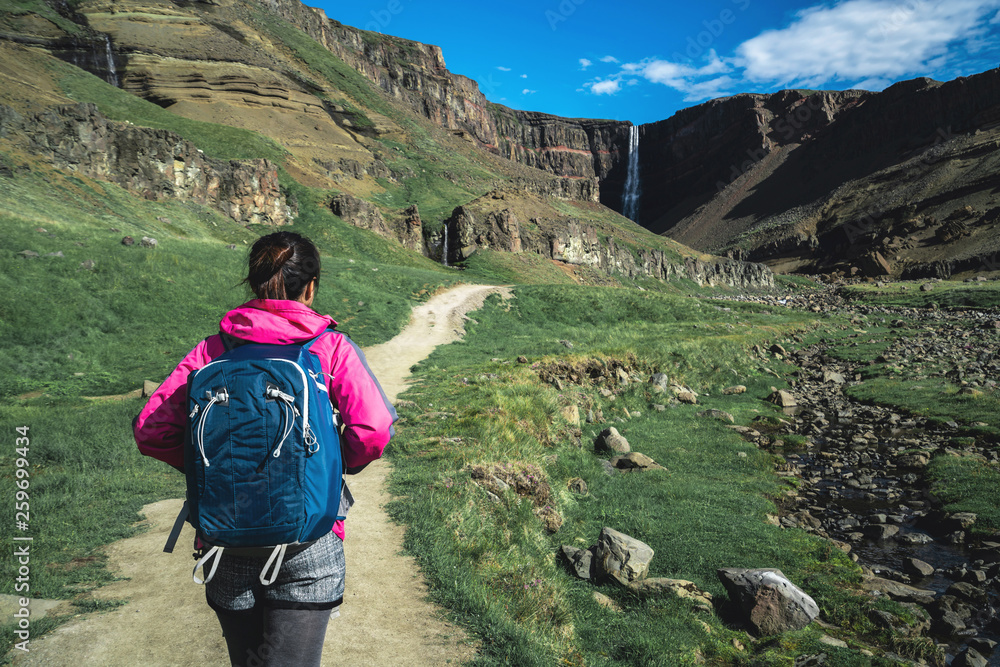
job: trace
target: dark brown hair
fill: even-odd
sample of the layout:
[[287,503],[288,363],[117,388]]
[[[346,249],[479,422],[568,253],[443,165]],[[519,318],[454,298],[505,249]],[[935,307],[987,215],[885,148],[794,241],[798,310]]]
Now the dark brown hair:
[[318,250],[310,240],[296,233],[283,231],[263,236],[254,243],[248,257],[248,274],[244,281],[259,299],[274,299],[297,300],[311,281],[316,280],[317,288],[320,272],[320,258]]

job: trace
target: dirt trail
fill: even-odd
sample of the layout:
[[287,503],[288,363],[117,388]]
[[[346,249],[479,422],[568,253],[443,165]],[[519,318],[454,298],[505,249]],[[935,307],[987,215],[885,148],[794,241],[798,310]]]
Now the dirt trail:
[[[31,653],[16,655],[14,665],[100,665],[104,667],[215,665],[229,665],[218,622],[204,601],[204,589],[191,581],[193,530],[187,525],[173,554],[162,554],[162,546],[182,501],[166,500],[144,507],[148,532],[107,546],[110,569],[125,580],[97,589],[95,598],[127,600],[127,604],[109,613],[82,615],[30,645]],[[348,482],[357,501],[346,524],[347,587],[340,617],[330,622],[323,664],[366,667],[429,666],[466,663],[475,653],[461,629],[443,621],[441,609],[426,601],[426,585],[412,558],[401,554],[404,529],[389,520],[382,508],[389,499],[384,487],[390,466],[379,460]],[[370,365],[391,401],[405,388],[410,367],[428,356],[436,346],[454,341],[464,332],[465,314],[480,307],[491,293],[510,294],[503,287],[461,286],[444,292],[414,310],[411,323],[392,341],[365,350]]]

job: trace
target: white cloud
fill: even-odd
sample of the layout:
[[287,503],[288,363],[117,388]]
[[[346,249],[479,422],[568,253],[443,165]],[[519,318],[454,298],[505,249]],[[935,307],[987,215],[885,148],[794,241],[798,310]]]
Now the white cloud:
[[582,57],[579,61],[580,66],[581,64],[581,69],[585,70],[594,64],[589,59],[583,58]]
[[769,30],[741,44],[736,51],[736,62],[749,80],[801,87],[818,87],[833,80],[869,82],[873,80],[895,80],[928,71],[950,53],[966,53],[965,45],[982,36],[980,26],[1000,8],[1000,0],[847,0],[833,6],[820,5],[799,11],[792,23],[783,29]]
[[538,93],[536,92],[538,91],[525,88],[525,89],[522,90],[522,95],[528,95]]
[[600,61],[604,63],[614,63],[616,64],[620,62],[618,59],[613,56],[609,55],[601,58]]
[[995,16],[994,16],[990,22],[991,25],[1000,25],[1000,12],[999,10]]
[[885,78],[874,77],[859,82],[853,85],[852,88],[861,90],[874,91],[881,91],[893,84],[893,81]]
[[707,62],[700,67],[658,59],[650,59],[635,63],[627,63],[622,66],[623,74],[633,77],[627,84],[634,85],[639,82],[635,77],[640,77],[650,82],[664,85],[679,91],[685,94],[685,101],[697,101],[727,95],[730,87],[737,83],[736,79],[728,75],[732,70],[732,66],[716,54],[716,52],[712,51],[708,54]]
[[591,93],[597,95],[612,95],[620,91],[621,85],[619,80],[615,79],[611,79],[607,80],[603,80],[587,84]]
[[497,69],[504,72],[510,72],[511,70],[511,68],[502,66],[498,66]]
[[523,79],[527,79],[528,77],[528,75],[527,74],[523,74],[519,77]]

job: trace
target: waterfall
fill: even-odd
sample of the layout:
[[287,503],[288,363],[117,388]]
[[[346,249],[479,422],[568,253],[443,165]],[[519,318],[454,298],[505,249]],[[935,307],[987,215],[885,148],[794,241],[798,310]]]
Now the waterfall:
[[633,221],[637,220],[641,193],[639,170],[639,127],[633,124],[630,129],[628,167],[627,178],[623,195],[623,201],[622,214]]
[[443,266],[448,266],[448,225],[446,222],[443,227],[442,259]]
[[111,41],[109,36],[105,34],[105,52],[107,64],[107,82],[118,88],[119,84]]

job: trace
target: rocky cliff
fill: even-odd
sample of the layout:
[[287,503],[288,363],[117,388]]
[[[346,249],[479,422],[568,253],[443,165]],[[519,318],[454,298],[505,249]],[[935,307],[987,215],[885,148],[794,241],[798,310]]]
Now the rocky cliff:
[[297,0],[267,0],[263,4],[273,13],[301,29],[391,96],[416,112],[450,130],[466,134],[483,148],[507,158],[560,176],[600,183],[600,201],[609,207],[620,208],[628,154],[629,123],[602,120],[568,119],[541,113],[519,111],[489,102],[472,79],[449,71],[439,47],[356,29],[329,19],[322,10],[308,7]]
[[[751,258],[766,261],[785,270],[837,271],[868,276],[973,271],[990,265],[976,259],[1000,251],[995,210],[1000,204],[996,172],[1000,159],[1000,69],[982,74],[945,83],[922,79],[899,83],[880,93],[858,92],[806,94],[790,91],[768,96],[743,95],[704,104],[642,129],[641,158],[644,189],[641,223],[691,246],[717,252],[740,247]],[[960,218],[968,233],[948,233],[948,220]]]
[[774,277],[770,269],[761,264],[723,259],[704,261],[695,257],[683,257],[669,247],[658,248],[630,242],[627,238],[615,238],[594,224],[569,216],[526,217],[518,213],[516,204],[506,204],[507,195],[503,192],[495,192],[467,205],[456,208],[446,225],[446,231],[429,239],[426,254],[449,263],[463,261],[482,249],[516,253],[531,253],[572,266],[588,267],[608,275],[665,280],[681,277],[690,279],[702,285],[726,285],[743,288],[774,288]]
[[10,108],[0,105],[0,138],[52,163],[55,167],[91,178],[115,183],[129,191],[151,200],[179,199],[191,201],[218,209],[238,223],[280,225],[289,222],[293,214],[279,188],[277,168],[267,160],[222,161],[208,158],[191,143],[168,131],[137,127],[128,123],[109,121],[91,103],[72,106],[55,107],[31,116],[23,116]]

